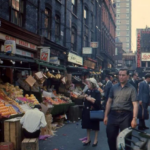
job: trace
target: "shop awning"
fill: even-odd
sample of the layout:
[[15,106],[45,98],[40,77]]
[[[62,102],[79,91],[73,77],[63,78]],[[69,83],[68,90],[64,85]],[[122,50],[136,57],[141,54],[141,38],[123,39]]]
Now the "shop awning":
[[34,63],[35,62],[33,58],[26,57],[18,55],[11,54],[1,53],[0,54],[0,59],[5,60],[10,60],[17,61],[28,62],[31,63],[29,62]]
[[58,65],[46,62],[41,60],[35,59],[35,61],[38,65],[49,68],[54,69],[62,70],[66,70],[66,67],[62,65]]

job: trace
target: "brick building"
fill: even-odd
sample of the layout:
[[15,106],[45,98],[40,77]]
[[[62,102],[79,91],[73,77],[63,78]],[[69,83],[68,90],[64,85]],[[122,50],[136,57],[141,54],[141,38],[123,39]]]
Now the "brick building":
[[[112,57],[114,53],[115,47],[115,13],[113,5],[111,1],[107,0],[50,0],[1,0],[0,3],[0,15],[2,26],[4,22],[10,23],[10,26],[14,26],[14,28],[19,29],[23,32],[37,36],[40,39],[38,43],[32,42],[38,46],[45,46],[50,47],[52,56],[57,56],[60,60],[64,60],[65,58],[63,55],[63,53],[68,51],[85,59],[91,58],[90,62],[91,61],[95,62],[98,68],[103,67],[108,67],[112,66],[114,62]],[[90,42],[99,42],[98,47],[93,49],[92,54],[88,55],[82,55],[82,47],[90,47]],[[0,32],[7,35],[10,34],[10,36],[24,40],[30,42],[31,36],[26,35],[27,37],[25,38],[19,34],[17,34],[17,30],[10,31],[5,34],[3,28]],[[3,43],[0,44],[3,45]]]

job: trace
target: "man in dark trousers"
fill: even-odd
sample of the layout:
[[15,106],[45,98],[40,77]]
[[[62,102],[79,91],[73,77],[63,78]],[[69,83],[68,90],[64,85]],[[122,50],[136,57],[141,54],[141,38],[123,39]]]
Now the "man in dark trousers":
[[108,76],[105,77],[106,84],[104,88],[104,96],[105,100],[104,103],[104,107],[105,107],[107,102],[110,90],[112,86],[112,82],[110,81],[110,77]]
[[[150,75],[149,73],[145,75],[145,80],[141,82],[140,81],[139,88],[139,95],[138,93],[139,102],[140,106],[138,107],[143,107],[146,111],[148,108],[150,97],[150,91],[149,87],[150,79]],[[147,126],[146,128],[145,121],[144,119],[139,119],[139,124],[138,129],[141,130],[149,129]]]
[[[107,125],[106,132],[107,130],[107,135],[109,147],[110,150],[117,150],[116,146],[116,142],[119,131],[121,131],[131,126],[133,128],[135,128],[137,124],[137,123],[138,103],[136,90],[135,89],[128,81],[129,77],[129,71],[126,69],[120,69],[119,74],[119,81],[120,83],[113,85],[110,91],[109,98],[107,102],[105,113],[104,122],[105,125]],[[130,150],[130,148],[126,146],[126,150]],[[131,143],[126,141],[129,146],[130,144]]]
[[132,79],[128,82],[135,87],[136,91],[138,90],[138,82],[137,81],[138,75],[139,74],[135,73],[132,75]]

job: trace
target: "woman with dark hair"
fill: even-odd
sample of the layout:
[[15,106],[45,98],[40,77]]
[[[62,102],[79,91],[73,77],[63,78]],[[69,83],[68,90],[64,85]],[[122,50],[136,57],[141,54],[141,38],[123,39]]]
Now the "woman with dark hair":
[[101,105],[100,100],[101,100],[101,96],[99,91],[98,88],[99,87],[95,79],[94,78],[91,78],[87,79],[88,90],[86,92],[85,98],[83,111],[82,114],[82,127],[83,129],[87,129],[87,139],[85,143],[84,142],[84,146],[86,146],[90,144],[91,142],[90,135],[90,131],[93,130],[95,131],[95,138],[92,146],[94,147],[97,146],[98,140],[99,123],[99,121],[97,120],[90,120],[90,111],[93,110],[99,110]]

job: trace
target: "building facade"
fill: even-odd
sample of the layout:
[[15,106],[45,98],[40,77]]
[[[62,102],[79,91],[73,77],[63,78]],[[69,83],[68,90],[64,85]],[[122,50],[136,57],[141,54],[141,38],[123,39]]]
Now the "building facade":
[[115,1],[116,9],[116,36],[119,37],[120,40],[123,44],[123,49],[127,52],[129,52],[131,49],[131,22],[132,18],[131,14],[132,10],[131,11],[132,5],[131,7],[132,1],[133,0],[113,0]]
[[[50,47],[51,51],[51,55],[59,57],[63,60],[66,57],[61,57],[63,53],[68,51],[85,59],[91,58],[97,64],[98,68],[113,66],[113,61],[112,57],[115,49],[115,13],[112,2],[108,0],[50,0],[2,0],[0,2],[0,18],[4,19],[12,24],[17,28],[21,29],[25,32],[30,32],[42,38],[38,46],[45,46]],[[98,46],[92,49],[92,53],[88,55],[83,55],[82,51],[83,47],[90,47],[92,42],[98,42]]]

